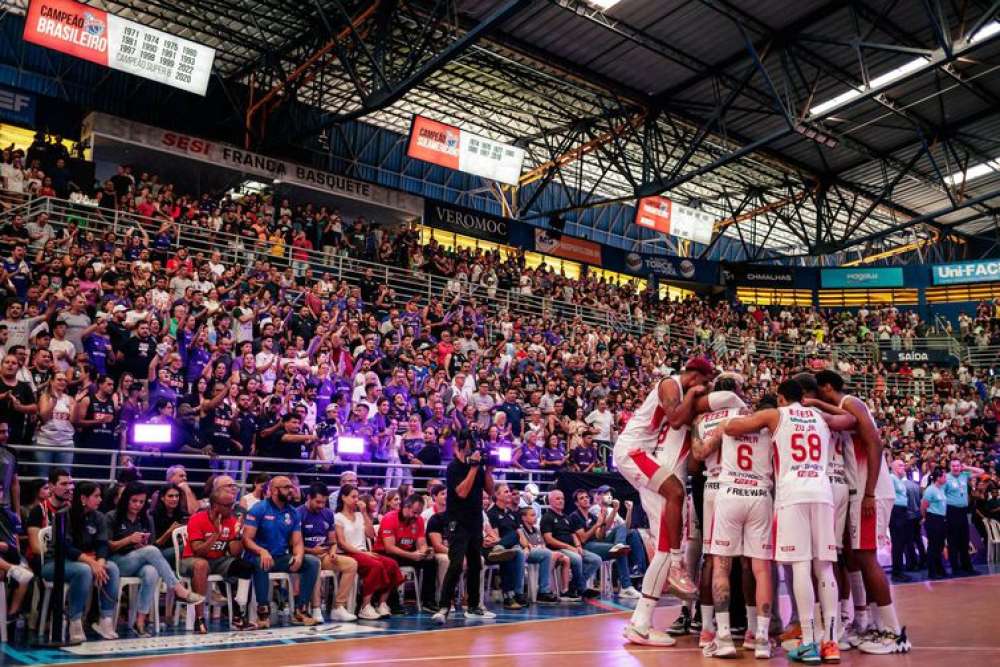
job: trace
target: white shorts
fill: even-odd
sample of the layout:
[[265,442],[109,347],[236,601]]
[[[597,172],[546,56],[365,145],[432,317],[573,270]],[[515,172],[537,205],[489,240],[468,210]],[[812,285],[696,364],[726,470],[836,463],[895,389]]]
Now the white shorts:
[[832,505],[823,503],[799,503],[777,508],[775,515],[775,560],[779,562],[794,562],[810,560],[837,561],[837,549],[834,537],[834,509]]
[[703,500],[703,507],[701,531],[702,541],[703,553],[713,553],[711,549],[715,515],[715,503],[719,486],[719,482],[715,480],[706,482],[704,489]]
[[845,484],[831,482],[834,505],[834,537],[838,550],[842,550],[844,546],[849,507],[850,491],[849,487]]
[[730,489],[721,489],[716,496],[712,542],[708,552],[714,555],[734,557],[740,556],[771,561],[774,557],[773,530],[773,503],[769,493],[762,490],[761,495],[751,496],[737,495]]
[[867,517],[862,517],[861,508],[864,490],[851,496],[849,506],[851,545],[853,549],[874,551],[889,544],[889,522],[894,502],[893,498],[875,500],[875,516]]
[[[658,450],[646,450],[637,446],[620,437],[613,450],[613,457],[616,468],[639,492],[640,501],[649,521],[649,529],[658,551],[669,551],[670,547],[665,522],[665,499],[658,491],[664,480],[675,475],[683,486],[687,478],[687,452],[689,440],[685,440],[684,452],[672,452],[668,450],[677,448],[662,448]],[[683,453],[683,457],[678,460],[678,453]]]

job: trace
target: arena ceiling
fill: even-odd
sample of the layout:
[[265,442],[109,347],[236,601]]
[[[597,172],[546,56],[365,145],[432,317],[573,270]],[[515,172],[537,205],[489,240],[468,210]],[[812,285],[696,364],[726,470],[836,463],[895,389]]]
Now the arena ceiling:
[[[761,254],[754,247],[792,256],[874,251],[897,244],[994,230],[1000,198],[1000,5],[996,0],[754,0],[303,0],[89,0],[94,5],[217,48],[216,71],[222,81],[253,85],[261,104],[248,124],[260,140],[269,108],[290,96],[324,110],[303,120],[295,134],[312,138],[350,118],[406,133],[416,112],[527,148],[529,157],[520,191],[505,193],[521,218],[570,217],[582,209],[659,193],[710,212],[718,219],[717,231],[745,244],[748,259]],[[540,192],[560,190],[569,204],[557,210],[545,210]],[[614,233],[639,240],[641,231],[627,224]]]

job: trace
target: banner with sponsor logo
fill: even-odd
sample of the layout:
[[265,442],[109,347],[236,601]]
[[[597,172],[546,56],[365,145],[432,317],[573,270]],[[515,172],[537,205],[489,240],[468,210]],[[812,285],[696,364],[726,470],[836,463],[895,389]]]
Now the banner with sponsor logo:
[[492,140],[453,126],[416,115],[412,122],[407,151],[409,157],[459,171],[513,185],[518,184],[525,155],[524,149]]
[[625,270],[630,273],[637,274],[645,277],[654,276],[661,280],[682,281],[709,284],[716,284],[718,280],[718,264],[715,262],[672,256],[655,255],[629,252],[624,255]]
[[102,10],[71,0],[32,0],[28,9],[23,36],[25,41],[58,51],[105,66],[204,96],[206,92],[215,56],[215,49],[114,15]]
[[637,203],[635,224],[649,229],[680,238],[704,244],[711,243],[715,219],[708,213],[678,204],[663,195],[641,198]]
[[946,350],[930,348],[919,350],[888,350],[882,352],[883,361],[887,363],[900,363],[904,362],[912,364],[918,363],[944,364],[954,366],[959,365],[959,358]]
[[903,267],[875,268],[859,268],[822,269],[820,275],[822,287],[827,288],[858,288],[881,287],[899,287],[904,286]]
[[35,96],[16,89],[0,86],[0,120],[22,125],[34,126],[35,122],[37,104]]
[[993,260],[962,262],[936,265],[932,265],[932,285],[943,285],[1000,281],[1000,259]]
[[554,238],[547,229],[534,228],[534,248],[537,252],[555,256],[596,266],[602,266],[601,245],[592,241],[564,235]]
[[440,201],[427,199],[424,203],[424,215],[423,222],[430,226],[499,243],[507,243],[510,233],[510,220],[484,212]]
[[85,141],[88,136],[102,136],[121,142],[128,143],[273,180],[277,180],[330,194],[389,207],[415,216],[423,213],[423,200],[419,197],[292,162],[257,154],[225,144],[162,129],[100,113],[94,111],[84,120],[82,135]]
[[722,268],[722,282],[727,285],[734,286],[751,286],[791,289],[814,289],[818,283],[818,272],[814,269],[806,267],[791,267],[755,265],[740,263],[725,263]]

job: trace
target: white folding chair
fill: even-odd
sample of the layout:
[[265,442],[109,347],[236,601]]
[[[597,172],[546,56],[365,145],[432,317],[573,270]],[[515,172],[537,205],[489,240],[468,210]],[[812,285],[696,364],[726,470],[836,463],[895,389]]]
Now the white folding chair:
[[[42,600],[40,616],[38,619],[38,639],[44,639],[46,625],[49,621],[49,610],[51,603],[51,599],[53,588],[53,583],[44,579],[43,577],[39,577],[38,580],[42,587]],[[39,534],[39,538],[41,545],[40,566],[44,565],[45,554],[52,539],[52,527],[48,526],[40,529]],[[64,590],[64,598],[62,606],[64,610],[66,606],[65,600],[68,594],[68,585]],[[64,637],[68,632],[68,623],[63,623],[63,631]]]
[[537,563],[529,563],[525,562],[525,586],[527,599],[532,603],[536,603],[538,594],[540,565]]
[[987,529],[988,545],[987,554],[989,562],[995,562],[1000,561],[1000,521],[991,519],[985,521]]
[[[225,596],[227,612],[231,624],[233,615],[232,608],[232,592],[230,583],[221,575],[210,574],[208,578],[209,587],[203,609],[203,617],[207,622],[210,617],[211,607],[220,605],[212,605],[212,593],[215,585],[220,585]],[[173,531],[171,536],[174,553],[174,567],[176,576],[190,589],[192,584],[190,577],[182,576],[180,569],[182,554],[188,538],[188,526],[180,526]],[[195,619],[196,605],[187,604],[185,624],[188,631],[193,631]],[[180,611],[179,604],[186,604],[181,601],[176,601],[174,613],[174,625],[178,623]]]
[[399,593],[400,603],[401,605],[404,599],[405,589],[408,582],[413,585],[417,607],[418,611],[422,607],[421,594],[421,579],[420,574],[413,566],[400,566],[400,570],[404,577],[404,580],[398,589]]
[[599,572],[599,582],[600,596],[603,598],[611,598],[613,595],[613,574],[614,560],[603,560]]
[[7,594],[5,580],[4,578],[0,578],[0,642],[5,644],[8,642],[7,629]]
[[[142,583],[142,579],[138,577],[132,577],[120,576],[115,609],[115,613],[113,617],[113,625],[117,628],[119,622],[122,592],[127,588],[129,592],[128,624],[130,629],[135,622],[138,610],[139,589]],[[159,600],[160,582],[158,578],[155,589],[152,607],[152,621],[155,633],[159,635],[160,627]]]

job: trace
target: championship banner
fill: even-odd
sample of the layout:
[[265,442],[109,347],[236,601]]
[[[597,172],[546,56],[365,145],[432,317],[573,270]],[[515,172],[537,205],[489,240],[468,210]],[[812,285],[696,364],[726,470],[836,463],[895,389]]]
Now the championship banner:
[[433,164],[516,186],[519,181],[525,153],[523,149],[486,138],[447,124],[417,115],[413,120],[410,133],[407,152],[408,157],[422,160]]
[[27,13],[23,36],[24,41],[48,48],[113,69],[125,72],[203,96],[206,92],[215,56],[215,49],[202,45],[71,0],[32,0]]
[[714,217],[708,213],[678,204],[663,195],[641,198],[637,203],[635,224],[661,233],[704,244],[711,243],[714,226]]
[[536,228],[534,232],[535,238],[535,250],[540,253],[551,255],[596,266],[602,266],[602,257],[600,244],[583,239],[562,235],[558,239],[551,236],[547,230]]
[[93,111],[83,122],[82,137],[101,136],[114,140],[254,175],[270,181],[280,181],[331,194],[388,207],[417,216],[423,212],[423,201],[420,197],[291,162],[258,154],[229,145],[158,128]]

